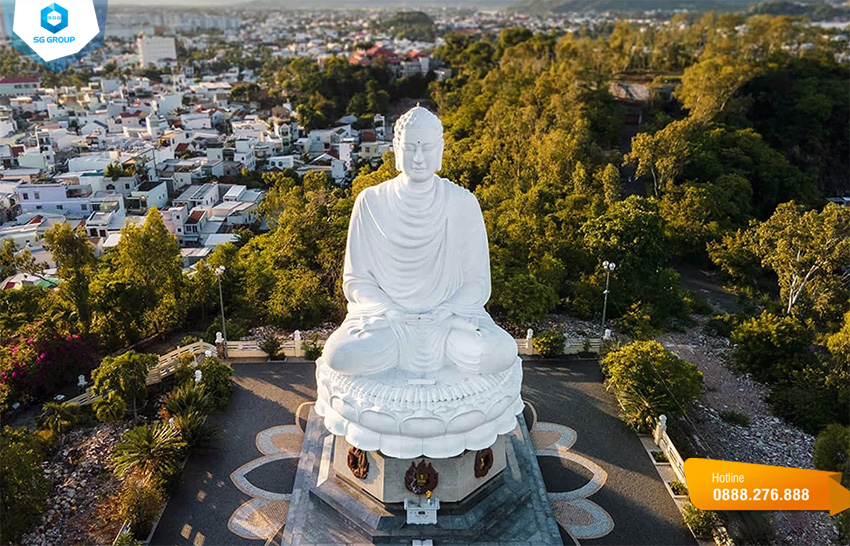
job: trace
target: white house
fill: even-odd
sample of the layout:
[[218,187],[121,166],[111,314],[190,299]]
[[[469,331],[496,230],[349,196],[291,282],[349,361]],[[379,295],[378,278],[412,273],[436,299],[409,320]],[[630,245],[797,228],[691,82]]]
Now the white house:
[[40,85],[40,78],[36,77],[5,77],[0,79],[0,96],[13,97],[28,96],[35,95]]

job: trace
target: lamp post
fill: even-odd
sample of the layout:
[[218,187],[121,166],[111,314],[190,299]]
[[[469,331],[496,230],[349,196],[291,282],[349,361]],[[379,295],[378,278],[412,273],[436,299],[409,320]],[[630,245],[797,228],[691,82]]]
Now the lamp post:
[[615,270],[616,266],[615,262],[604,261],[602,264],[603,269],[605,269],[606,273],[606,287],[604,293],[604,302],[602,320],[601,325],[603,329],[606,321],[607,309],[607,303],[609,291],[610,277],[611,272]]
[[222,321],[222,330],[224,341],[223,348],[224,346],[224,358],[227,359],[227,340],[224,308],[222,287],[221,282],[221,276],[225,273],[225,268],[222,264],[216,268],[214,272],[217,278],[220,296],[221,317]]

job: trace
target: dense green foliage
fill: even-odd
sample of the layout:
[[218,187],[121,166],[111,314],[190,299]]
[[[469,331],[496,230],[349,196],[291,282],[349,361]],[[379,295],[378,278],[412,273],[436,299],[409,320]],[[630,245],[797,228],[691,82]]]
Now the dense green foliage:
[[13,429],[7,426],[0,435],[0,539],[5,543],[15,543],[40,516],[46,505],[51,483],[45,475],[41,465],[44,456],[43,448],[33,435],[25,429]]
[[683,517],[685,522],[692,530],[696,536],[710,538],[714,527],[717,523],[718,519],[715,513],[710,511],[704,511],[697,508],[688,502],[683,508]]
[[607,354],[600,363],[606,378],[606,387],[615,394],[621,407],[621,416],[625,422],[639,431],[646,432],[652,428],[660,415],[664,414],[669,416],[683,413],[689,404],[699,399],[702,393],[703,375],[694,364],[684,360],[666,350],[660,343],[653,341],[639,341]]
[[136,412],[146,393],[146,382],[149,370],[159,362],[156,354],[141,354],[134,351],[129,351],[117,357],[106,357],[98,368],[92,372],[92,393],[96,396],[104,396],[112,392],[112,400],[121,400],[126,407],[131,408]]
[[[816,439],[813,455],[813,466],[818,470],[842,473],[841,482],[844,487],[850,487],[850,426],[845,426],[834,424],[823,429]],[[839,529],[841,538],[845,540],[850,538],[850,513],[846,512],[834,516],[839,520]]]
[[180,436],[178,431],[164,423],[158,421],[150,425],[143,425],[135,427],[126,432],[122,440],[115,448],[112,458],[112,466],[116,475],[123,477],[134,474],[143,479],[159,483],[166,480],[178,472],[182,455],[186,446]]
[[532,341],[535,352],[545,358],[556,357],[563,354],[566,340],[564,333],[557,329],[549,329],[541,332],[535,335]]
[[161,507],[163,500],[162,492],[149,481],[132,477],[124,481],[120,495],[120,501],[118,514],[121,519],[130,523],[132,535],[139,538],[146,538]]
[[731,339],[736,345],[734,356],[735,363],[744,371],[752,374],[759,381],[775,381],[789,375],[792,371],[801,369],[813,359],[808,349],[813,340],[811,332],[798,320],[789,316],[777,316],[765,311],[760,316],[744,322],[733,331]]
[[205,393],[209,395],[215,408],[220,409],[226,408],[229,402],[232,392],[233,387],[232,378],[233,371],[232,367],[222,362],[217,357],[207,357],[196,369],[201,371],[203,384]]
[[437,34],[437,28],[432,18],[426,13],[419,11],[400,11],[395,13],[389,18],[378,23],[377,28],[380,30],[385,30],[397,38],[415,41],[422,41],[433,42]]

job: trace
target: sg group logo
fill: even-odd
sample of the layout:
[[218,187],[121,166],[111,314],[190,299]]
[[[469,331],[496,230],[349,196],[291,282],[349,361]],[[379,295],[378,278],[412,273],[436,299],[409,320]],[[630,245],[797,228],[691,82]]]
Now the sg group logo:
[[97,48],[102,46],[106,16],[107,0],[1,0],[3,11],[3,17],[9,35],[13,46],[17,49],[54,70],[61,70]]

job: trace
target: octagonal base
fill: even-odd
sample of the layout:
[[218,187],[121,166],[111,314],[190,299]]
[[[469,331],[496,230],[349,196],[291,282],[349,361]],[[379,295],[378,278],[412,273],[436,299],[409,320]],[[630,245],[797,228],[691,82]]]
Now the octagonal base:
[[412,464],[417,466],[422,461],[433,468],[438,475],[437,485],[432,492],[433,496],[445,503],[462,501],[505,469],[505,438],[500,435],[490,448],[492,452],[492,466],[480,477],[476,477],[476,461],[480,451],[466,451],[460,455],[446,459],[433,459],[425,457],[412,459],[402,459],[387,457],[378,451],[364,452],[368,462],[368,471],[363,479],[356,477],[348,464],[348,456],[351,446],[344,437],[338,436],[334,438],[333,469],[337,477],[344,479],[382,503],[401,503],[407,500],[415,501],[424,497],[408,490],[405,485],[405,477]]

